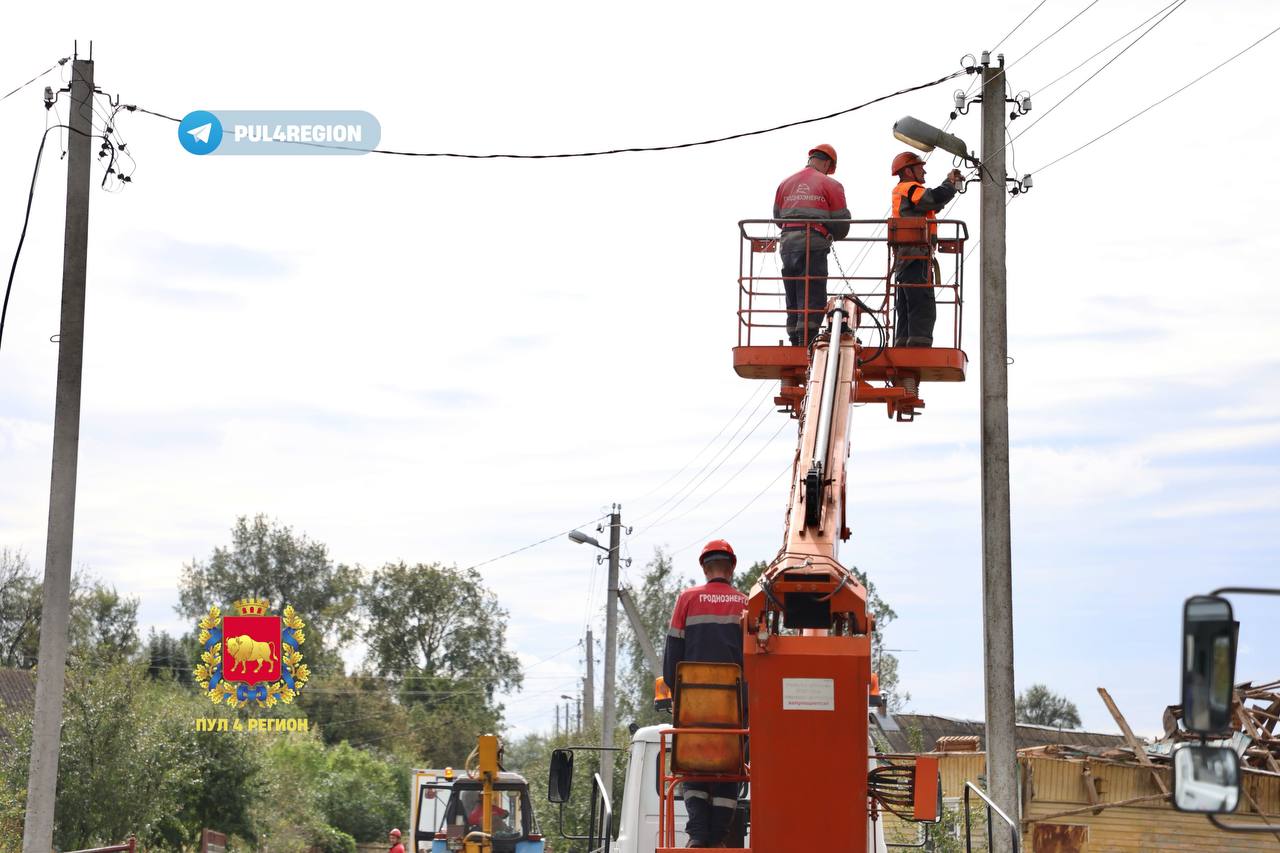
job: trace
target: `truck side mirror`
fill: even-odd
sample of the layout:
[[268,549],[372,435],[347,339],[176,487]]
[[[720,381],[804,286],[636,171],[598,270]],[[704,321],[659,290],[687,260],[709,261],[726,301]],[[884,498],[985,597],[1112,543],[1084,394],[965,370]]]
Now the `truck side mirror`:
[[1240,793],[1240,767],[1238,754],[1230,747],[1182,744],[1175,748],[1173,755],[1174,785],[1174,806],[1181,811],[1214,814],[1233,813],[1237,809]]
[[557,803],[564,803],[569,801],[573,774],[573,751],[564,749],[555,749],[551,756],[547,789],[547,797],[550,802]]
[[1230,602],[1217,596],[1193,596],[1184,603],[1183,636],[1182,700],[1184,725],[1188,731],[1205,736],[1220,734],[1230,730],[1238,625],[1234,619]]

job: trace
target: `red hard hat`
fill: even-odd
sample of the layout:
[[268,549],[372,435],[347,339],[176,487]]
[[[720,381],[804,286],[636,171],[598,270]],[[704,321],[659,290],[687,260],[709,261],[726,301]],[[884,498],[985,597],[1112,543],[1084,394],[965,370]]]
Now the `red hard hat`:
[[823,143],[816,146],[808,151],[810,157],[816,154],[821,154],[830,159],[832,165],[827,174],[832,174],[836,171],[837,159],[837,155],[835,149],[831,145]]
[[401,837],[402,833],[398,828],[394,828],[390,830],[389,835],[396,837]]
[[894,158],[891,169],[891,174],[896,176],[904,169],[913,165],[925,165],[925,161],[921,159],[917,153],[910,151],[906,151],[901,153]]
[[705,546],[701,553],[699,560],[700,565],[704,563],[711,555],[727,555],[735,568],[737,560],[736,556],[730,544],[726,540],[720,539],[709,541]]

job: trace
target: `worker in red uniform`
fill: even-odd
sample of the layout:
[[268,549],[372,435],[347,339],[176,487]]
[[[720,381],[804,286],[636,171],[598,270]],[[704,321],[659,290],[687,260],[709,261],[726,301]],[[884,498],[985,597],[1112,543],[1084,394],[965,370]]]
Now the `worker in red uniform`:
[[850,218],[843,186],[831,176],[836,171],[837,157],[835,149],[826,143],[810,149],[806,167],[783,181],[776,190],[773,214],[775,220],[809,220],[805,222],[782,223],[779,245],[786,302],[786,324],[791,346],[808,345],[816,336],[824,315],[827,299],[828,252],[833,239],[843,239],[849,232],[849,222],[825,222]]
[[389,833],[389,837],[391,845],[388,853],[405,853],[404,845],[401,842],[401,831],[397,828],[393,828]]
[[[932,346],[936,309],[935,295],[930,280],[932,256],[929,246],[898,246],[895,251],[894,268],[895,279],[898,284],[928,285],[896,288],[895,346]],[[900,180],[892,191],[891,216],[934,220],[938,211],[943,210],[954,197],[963,182],[960,170],[953,169],[944,183],[932,190],[924,187],[925,163],[915,152],[904,152],[894,157],[891,172]],[[936,225],[930,222],[931,235],[936,233]]]
[[[682,661],[733,663],[741,668],[743,664],[742,612],[747,608],[747,597],[733,586],[732,577],[737,557],[726,540],[713,540],[704,547],[699,560],[707,583],[684,590],[677,599],[666,641],[663,670],[667,685],[676,685],[676,667]],[[691,847],[720,847],[737,809],[738,784],[734,783],[682,783],[682,792],[688,816],[686,828]]]
[[[491,804],[491,825],[494,832],[504,831],[509,828],[502,819],[506,818],[509,813],[494,801]],[[483,801],[479,800],[468,815],[468,823],[476,827],[482,826],[483,820]]]

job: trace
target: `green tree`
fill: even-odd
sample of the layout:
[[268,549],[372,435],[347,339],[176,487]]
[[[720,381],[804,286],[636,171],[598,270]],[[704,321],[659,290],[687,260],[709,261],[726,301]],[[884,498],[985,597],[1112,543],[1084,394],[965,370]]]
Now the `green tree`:
[[325,750],[325,770],[318,782],[321,808],[328,825],[360,842],[375,842],[383,840],[388,829],[403,823],[409,792],[410,763],[379,756],[343,743]]
[[[119,842],[134,832],[145,845],[168,850],[194,844],[202,826],[217,826],[248,835],[248,807],[255,794],[254,777],[257,771],[251,742],[244,738],[194,732],[193,719],[209,707],[209,703],[174,684],[149,680],[142,665],[118,662],[102,662],[69,670],[64,708],[56,810],[55,843],[60,849],[77,849]],[[0,789],[24,790],[32,731],[29,713],[24,718],[5,721],[14,746],[0,752]]]
[[149,632],[144,653],[148,676],[154,679],[167,679],[176,681],[187,686],[193,686],[192,663],[187,651],[191,643],[180,640],[163,631],[158,632],[152,627]]
[[1065,697],[1054,693],[1042,684],[1034,684],[1017,697],[1015,708],[1017,722],[1069,729],[1079,729],[1081,722],[1077,706]]
[[733,582],[736,587],[745,594],[749,595],[753,586],[768,567],[768,563],[764,561],[757,561],[744,571],[736,571],[734,575]]
[[[640,587],[633,595],[643,625],[660,660],[663,654],[668,628],[676,600],[683,589],[691,582],[676,571],[671,557],[660,548],[655,548],[653,558],[647,563]],[[654,678],[637,637],[628,620],[623,623],[620,640],[623,657],[618,690],[618,720],[644,726],[671,721],[670,714],[653,711]],[[625,743],[626,739],[616,741]]]
[[80,573],[73,581],[70,627],[70,653],[74,656],[105,660],[124,660],[134,655],[139,647],[137,617],[139,602],[137,598],[121,596],[113,586]]
[[506,639],[507,614],[476,570],[444,566],[439,563],[410,565],[392,562],[375,571],[367,586],[362,609],[367,621],[368,667],[397,686],[399,699],[423,713],[417,732],[432,761],[459,765],[473,747],[478,733],[500,730],[502,707],[496,699],[498,692],[516,690],[522,683],[522,670]]
[[40,583],[22,550],[0,549],[0,666],[27,668],[35,665],[35,650],[38,646],[38,630],[41,606]]
[[888,709],[893,712],[900,711],[910,699],[910,693],[899,690],[899,658],[884,649],[884,632],[886,627],[897,618],[896,612],[879,594],[874,584],[862,570],[854,566],[850,570],[867,591],[867,610],[869,615],[875,619],[876,630],[872,638],[872,670],[879,675],[880,692],[887,702]]
[[364,674],[314,677],[296,701],[313,726],[318,727],[323,741],[330,746],[345,742],[358,746],[373,746],[382,750],[415,752],[421,747],[419,734],[413,726],[409,709],[397,701],[391,684],[385,679]]
[[[120,660],[132,656],[138,649],[137,599],[120,595],[116,589],[82,570],[76,570],[71,579],[68,659],[73,660],[85,658]],[[0,553],[0,665],[18,668],[32,668],[37,661],[42,603],[42,583],[22,552],[4,549]]]
[[356,635],[354,616],[360,588],[360,573],[357,568],[335,563],[329,556],[326,546],[261,515],[251,518],[240,516],[231,531],[231,547],[216,547],[209,559],[183,566],[179,586],[178,613],[195,623],[216,603],[226,614],[235,600],[251,597],[267,597],[275,610],[291,604],[307,624],[304,652],[311,671],[336,673],[344,671],[340,652]]

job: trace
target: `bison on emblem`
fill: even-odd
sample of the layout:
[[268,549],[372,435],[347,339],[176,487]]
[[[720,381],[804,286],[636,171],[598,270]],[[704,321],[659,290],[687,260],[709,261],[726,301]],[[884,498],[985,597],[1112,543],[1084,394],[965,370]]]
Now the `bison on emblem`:
[[228,675],[239,665],[243,674],[248,674],[247,665],[253,661],[257,664],[255,674],[260,673],[264,663],[268,668],[268,672],[279,661],[277,643],[257,641],[247,635],[226,638],[225,642],[227,651],[233,661],[227,671]]

